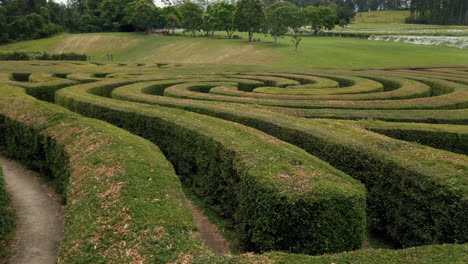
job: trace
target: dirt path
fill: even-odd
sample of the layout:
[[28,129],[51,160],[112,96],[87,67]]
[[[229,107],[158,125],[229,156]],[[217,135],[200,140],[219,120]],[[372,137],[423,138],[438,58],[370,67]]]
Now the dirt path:
[[28,170],[19,164],[10,160],[0,157],[2,163],[7,189],[12,194],[12,204],[18,218],[17,223],[15,237],[12,244],[12,249],[13,255],[10,264],[41,264],[56,263],[58,252],[59,244],[63,236],[62,207],[56,194],[50,187],[39,183],[39,179],[37,173]]
[[187,200],[187,204],[193,215],[199,230],[200,236],[203,242],[210,248],[217,253],[228,254],[230,253],[229,242],[221,236],[216,226],[210,222],[206,216],[199,210],[195,207],[191,201]]

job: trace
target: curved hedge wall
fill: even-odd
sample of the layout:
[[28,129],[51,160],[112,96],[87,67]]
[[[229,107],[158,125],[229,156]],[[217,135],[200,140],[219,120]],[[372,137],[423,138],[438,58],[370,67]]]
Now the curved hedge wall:
[[[467,102],[465,70],[451,68],[311,71],[294,70],[278,72],[252,67],[248,71],[236,66],[224,67],[145,64],[105,64],[63,63],[63,71],[54,63],[13,63],[0,66],[0,132],[0,146],[4,153],[42,171],[46,177],[51,177],[67,203],[65,237],[59,263],[105,262],[196,263],[331,263],[466,263],[468,232],[466,220],[468,184],[468,160],[465,143]],[[184,183],[218,214],[232,223],[246,248],[259,252],[282,250],[263,254],[220,255],[212,253],[199,238],[193,219],[185,204],[180,182]],[[370,249],[317,256],[291,254],[286,252],[318,254],[359,249],[367,229],[382,231],[399,246],[411,248],[399,250]],[[86,116],[104,120],[149,140],[145,140],[113,126],[66,111],[63,106]],[[369,120],[356,122],[349,120],[369,117],[398,123]],[[38,101],[25,93],[40,99],[54,101],[58,106]],[[428,246],[443,243],[461,243]]]

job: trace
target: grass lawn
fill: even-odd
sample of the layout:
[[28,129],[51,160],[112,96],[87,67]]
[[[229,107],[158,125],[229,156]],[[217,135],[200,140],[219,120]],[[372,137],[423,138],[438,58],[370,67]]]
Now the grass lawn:
[[[248,43],[246,34],[238,33],[244,39],[231,40],[223,38],[217,39],[183,36],[149,36],[137,33],[94,33],[90,34],[65,34],[46,39],[28,41],[0,46],[0,52],[19,50],[27,51],[70,52],[86,53],[92,57],[92,61],[107,61],[107,54],[113,54],[114,61],[159,62],[186,63],[221,64],[255,65],[289,67],[361,68],[380,67],[448,65],[466,65],[468,61],[468,51],[456,48],[435,46],[424,46],[393,42],[373,41],[362,39],[327,37],[303,37],[298,53],[293,52],[292,44],[289,37],[280,38],[276,47],[272,42],[273,40],[269,35],[255,34],[254,39],[260,38],[263,42]],[[217,35],[224,37],[225,32],[217,32]]]

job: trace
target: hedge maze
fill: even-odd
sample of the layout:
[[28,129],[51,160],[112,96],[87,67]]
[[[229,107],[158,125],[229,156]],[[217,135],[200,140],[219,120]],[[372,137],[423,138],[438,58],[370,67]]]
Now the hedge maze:
[[[61,247],[60,263],[129,263],[133,261],[145,263],[331,263],[462,263],[467,260],[468,214],[468,67],[341,70],[310,69],[304,70],[231,66],[161,64],[91,64],[80,62],[12,62],[0,67],[0,149],[4,155],[20,160],[51,178],[67,204],[65,215],[65,237]],[[244,248],[260,254],[222,255],[214,253],[200,240],[195,223],[185,203],[182,184],[189,187],[205,204],[232,225]],[[367,231],[380,231],[402,250],[360,250]]]

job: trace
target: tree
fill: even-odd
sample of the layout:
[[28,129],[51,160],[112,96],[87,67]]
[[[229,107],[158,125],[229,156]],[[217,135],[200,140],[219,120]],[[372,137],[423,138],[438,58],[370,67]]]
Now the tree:
[[168,33],[171,29],[173,34],[174,34],[175,28],[179,27],[181,24],[182,16],[177,8],[173,6],[166,6],[161,10],[160,15],[160,22],[166,29]]
[[121,25],[125,23],[124,19],[126,14],[125,9],[127,5],[130,1],[128,0],[103,0],[99,5],[98,9],[101,17],[104,23],[102,27],[106,30],[118,31]]
[[173,35],[175,34],[175,28],[179,26],[177,25],[180,25],[180,21],[178,17],[175,14],[171,13],[167,16],[166,21],[166,27],[171,30]]
[[302,39],[303,38],[301,38],[296,34],[295,33],[292,37],[291,41],[293,44],[295,48],[295,52],[297,53],[298,51],[298,47]]
[[249,38],[249,42],[251,42],[255,32],[259,32],[263,23],[264,23],[265,17],[262,4],[259,0],[239,0],[237,3],[237,8],[235,14],[234,22],[237,28],[241,31],[248,32]]
[[179,7],[179,10],[182,16],[182,23],[186,30],[188,30],[192,32],[192,36],[195,36],[196,32],[196,31],[200,30],[201,27],[203,22],[203,10],[196,4],[191,2],[187,2],[185,3]]
[[305,19],[303,11],[294,4],[287,2],[286,1],[284,5],[280,7],[278,11],[282,19],[287,26],[293,29],[294,33],[296,34],[298,33],[300,28],[305,24]]
[[6,21],[7,21],[6,14],[6,9],[1,6],[0,7],[0,44],[3,43],[7,42],[9,40],[8,29]]
[[468,1],[464,0],[412,0],[410,5],[411,17],[406,22],[419,23],[444,24],[445,25],[449,24],[454,25],[468,25]]
[[207,36],[213,37],[212,36],[214,35],[214,31],[217,29],[216,20],[213,7],[210,5],[209,5],[206,10],[206,11],[203,15],[203,19],[202,28],[205,32],[206,31]]
[[287,33],[288,27],[286,24],[286,19],[284,16],[285,12],[281,12],[282,7],[286,5],[291,4],[286,2],[276,2],[267,6],[264,11],[265,15],[265,23],[266,27],[270,33],[274,37],[275,47],[277,44],[277,40],[278,36],[281,36]]
[[231,39],[233,34],[235,30],[234,18],[236,10],[236,6],[233,4],[228,3],[224,2],[218,2],[212,5],[212,10],[215,22],[215,29],[218,30],[222,30],[226,31],[227,35]]
[[158,17],[158,8],[154,5],[152,1],[144,0],[135,0],[137,1],[130,2],[125,9],[126,14],[125,19],[128,23],[134,26],[136,30],[140,31],[147,31],[156,24]]
[[308,23],[310,23],[312,29],[315,35],[324,28],[328,29],[332,29],[334,28],[337,17],[336,13],[333,9],[329,7],[322,7],[324,6],[319,7],[309,6],[304,9],[305,18]]

